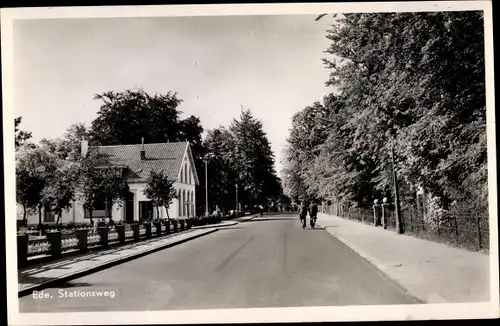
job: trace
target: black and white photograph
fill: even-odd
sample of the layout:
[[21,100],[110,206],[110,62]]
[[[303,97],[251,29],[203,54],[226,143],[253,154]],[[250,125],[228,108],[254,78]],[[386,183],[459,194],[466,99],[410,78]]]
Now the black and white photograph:
[[4,143],[5,218],[8,318],[10,325],[188,323],[421,320],[432,319],[479,319],[500,317],[499,290],[497,189],[493,68],[493,23],[491,1],[411,2],[125,6],[103,7],[3,8],[1,12]]

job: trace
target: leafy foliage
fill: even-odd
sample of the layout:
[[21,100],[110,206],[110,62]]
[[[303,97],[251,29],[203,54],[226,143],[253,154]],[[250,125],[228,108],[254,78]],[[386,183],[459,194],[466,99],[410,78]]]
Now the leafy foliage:
[[[203,151],[202,138],[203,129],[199,118],[192,115],[184,119],[180,119],[181,112],[178,108],[182,101],[175,93],[160,94],[150,95],[141,89],[136,90],[128,90],[121,92],[107,92],[95,95],[95,99],[102,102],[97,118],[92,123],[88,136],[91,145],[117,145],[136,144],[140,143],[143,136],[148,143],[156,143],[190,141],[196,170],[200,172],[200,177],[204,177],[202,162]],[[204,187],[197,187],[197,196],[201,197],[204,192]]]
[[24,155],[18,157],[16,164],[16,201],[23,206],[24,213],[23,220],[26,224],[26,214],[31,211],[38,210],[39,218],[39,224],[42,224],[42,207],[52,204],[52,199],[45,190],[49,186],[54,179],[57,173],[58,165],[56,157],[41,147],[35,147],[25,152]]
[[82,158],[79,169],[78,198],[82,203],[83,208],[89,211],[91,221],[92,219],[92,213],[101,203],[106,203],[108,210],[108,215],[111,219],[111,212],[113,205],[117,204],[119,205],[128,197],[129,189],[127,182],[120,172],[120,170],[110,166],[105,158],[100,155],[97,151],[89,151],[86,157]]
[[208,182],[208,188],[209,202],[222,208],[224,215],[229,207],[233,207],[236,203],[235,199],[236,193],[237,175],[236,171],[232,169],[232,151],[234,148],[234,140],[232,134],[227,128],[223,127],[208,131],[204,141],[204,145],[206,153],[206,157],[211,164],[207,165],[208,174],[210,182]]
[[268,198],[277,198],[280,193],[279,180],[276,175],[274,167],[274,155],[271,149],[266,133],[264,132],[262,122],[253,117],[250,110],[242,109],[239,121],[235,118],[229,128],[233,138],[233,144],[234,146],[231,157],[231,164],[233,171],[237,171],[237,179],[243,193],[248,200],[250,207],[257,203],[265,205]]
[[239,119],[234,119],[228,128],[222,127],[208,131],[204,142],[205,156],[208,160],[209,188],[210,202],[222,207],[224,211],[235,204],[236,192],[238,190],[238,201],[243,205],[249,205],[251,209],[256,204],[266,205],[270,201],[277,201],[282,193],[281,181],[276,175],[274,167],[274,156],[262,124],[258,119],[254,118],[250,110],[242,109]]
[[171,203],[172,203],[173,199],[177,198],[177,193],[173,185],[174,181],[169,179],[162,171],[159,172],[151,171],[149,176],[147,180],[147,184],[143,192],[147,197],[148,199],[152,201],[153,205],[157,207],[165,207],[167,213],[167,217],[170,218],[168,214],[168,210]]
[[111,220],[112,216],[112,209],[114,205],[121,206],[127,198],[129,194],[129,186],[125,178],[122,173],[121,169],[116,168],[112,167],[105,167],[104,169],[100,169],[102,180],[101,186],[98,191],[104,200],[108,211],[108,216]]
[[27,141],[32,138],[32,133],[19,129],[19,127],[22,121],[22,117],[16,117],[14,123],[15,121],[15,147],[16,151],[21,147],[25,145],[26,145],[33,147],[33,145]]
[[487,206],[487,180],[483,18],[481,12],[459,12],[345,14],[336,20],[326,35],[332,45],[325,51],[330,57],[322,60],[331,72],[327,84],[336,87],[336,94],[325,98],[322,105],[329,124],[325,126],[323,117],[316,117],[310,112],[322,112],[320,104],[316,103],[295,115],[285,155],[285,191],[294,197],[305,196],[340,200],[358,205],[370,205],[373,199],[391,195],[393,166],[389,153],[392,146],[395,153],[395,168],[398,172],[402,200],[411,204],[417,187],[422,186],[445,210],[453,201],[478,200]]
[[71,208],[76,195],[76,187],[78,180],[78,166],[69,162],[58,160],[57,163],[57,168],[50,180],[43,189],[42,194],[43,197],[53,212],[57,214],[57,219],[56,224],[60,222],[62,218],[62,212]]

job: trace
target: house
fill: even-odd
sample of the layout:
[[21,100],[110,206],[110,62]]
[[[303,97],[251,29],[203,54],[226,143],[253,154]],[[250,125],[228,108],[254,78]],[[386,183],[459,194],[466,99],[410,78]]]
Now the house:
[[[115,205],[112,210],[112,217],[114,221],[132,222],[149,217],[167,218],[166,208],[161,207],[157,210],[143,193],[146,185],[146,180],[151,171],[159,172],[163,171],[170,180],[175,180],[173,185],[177,192],[178,198],[174,199],[168,210],[168,216],[172,218],[185,218],[195,216],[196,198],[195,188],[199,183],[189,142],[176,142],[144,144],[105,146],[88,146],[88,141],[82,141],[81,146],[82,154],[85,155],[90,151],[94,150],[106,158],[107,164],[119,169],[126,178],[130,188],[129,197],[122,205]],[[89,212],[82,208],[82,204],[75,201],[72,208],[62,213],[62,223],[86,223],[90,222]],[[106,208],[104,204],[92,211],[92,217],[96,219],[106,216]],[[57,217],[48,210],[43,213],[42,223],[56,223]],[[29,224],[37,224],[39,220],[38,214],[32,214],[27,217]],[[22,209],[18,209],[17,219],[22,220]]]

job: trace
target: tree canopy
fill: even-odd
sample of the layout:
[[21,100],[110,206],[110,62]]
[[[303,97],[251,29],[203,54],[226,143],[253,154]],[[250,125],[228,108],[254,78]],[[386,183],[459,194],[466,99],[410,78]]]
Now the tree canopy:
[[266,205],[271,200],[277,201],[282,193],[281,184],[274,167],[274,155],[272,151],[261,121],[255,118],[249,109],[242,109],[239,119],[235,118],[228,128],[224,127],[208,131],[204,142],[205,150],[205,155],[209,163],[208,171],[210,196],[211,201],[225,209],[235,206],[236,191],[238,191],[239,202],[252,208],[258,204]]
[[[409,202],[417,187],[422,187],[433,196],[440,198],[445,208],[454,201],[473,200],[487,203],[486,127],[483,17],[481,12],[465,11],[458,12],[345,14],[336,21],[325,36],[332,42],[326,51],[328,57],[323,60],[331,75],[326,84],[335,87],[335,94],[295,115],[285,155],[286,192],[293,195],[304,194],[325,199],[335,199],[369,206],[373,199],[391,195],[392,182],[390,148],[394,148],[396,169],[401,180],[401,193]],[[321,112],[321,117],[314,117],[314,112]]]

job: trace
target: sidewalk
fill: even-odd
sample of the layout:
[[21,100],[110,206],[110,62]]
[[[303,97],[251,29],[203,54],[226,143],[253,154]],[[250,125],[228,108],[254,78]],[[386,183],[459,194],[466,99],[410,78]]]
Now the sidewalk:
[[446,246],[446,245],[404,235],[398,235],[397,233],[368,225],[319,213],[317,223],[361,256],[370,262],[389,277],[405,288],[414,296],[427,303],[457,303],[490,301],[490,287],[489,283],[490,269],[489,256],[479,253],[471,252]]
[[65,259],[39,264],[22,269],[18,271],[18,293],[19,297],[31,294],[35,290],[39,290],[99,271],[131,260],[165,248],[167,248],[217,231],[219,226],[215,225],[213,227],[200,229],[192,228],[191,230],[142,241],[107,250],[103,250],[98,252],[69,257]]

